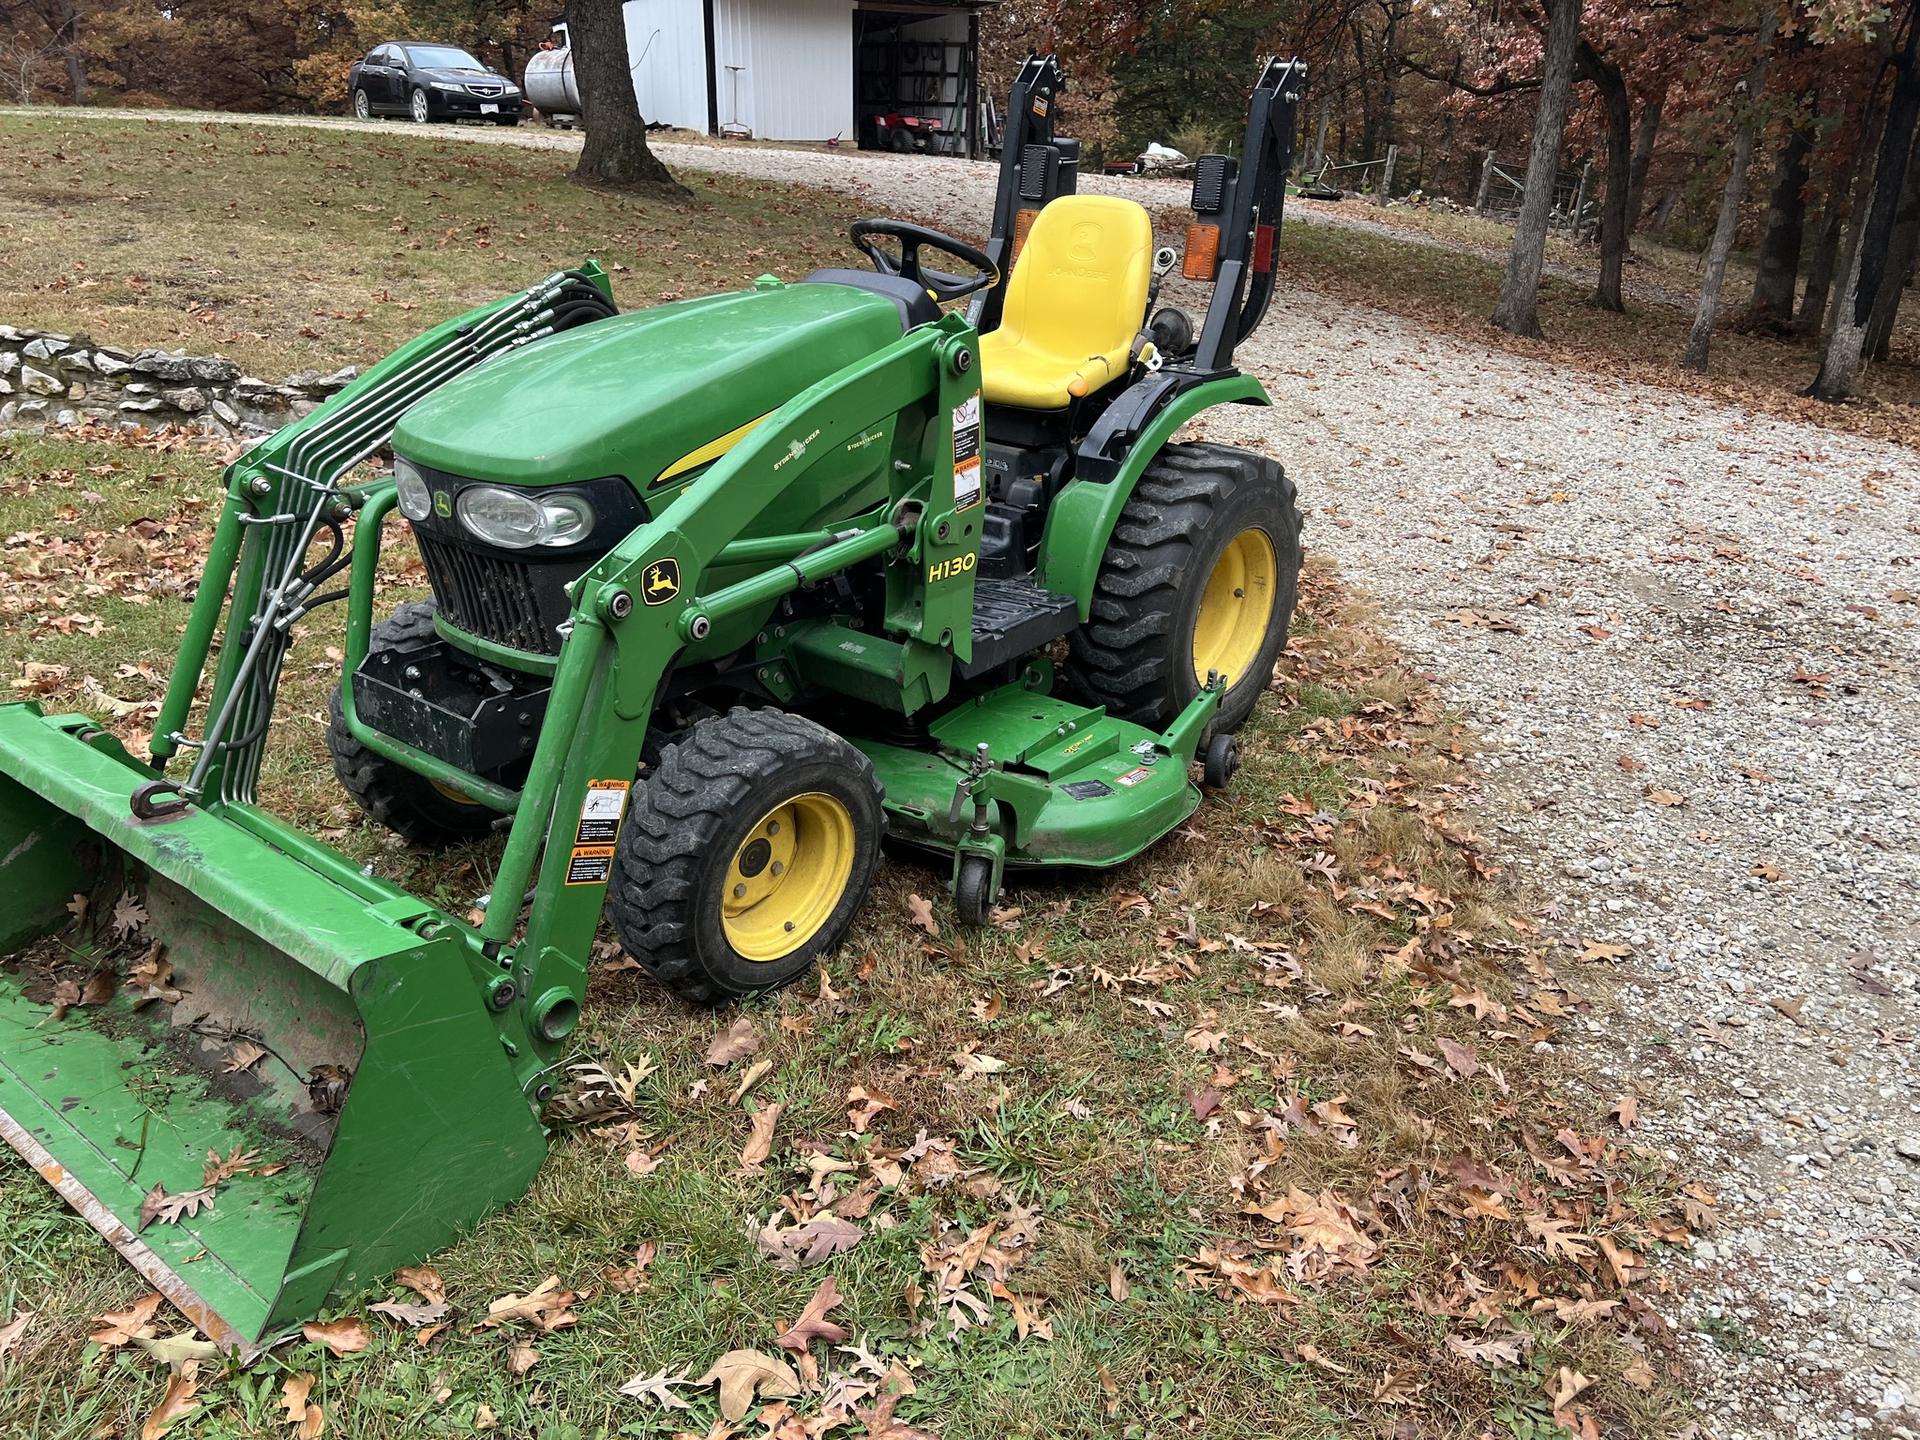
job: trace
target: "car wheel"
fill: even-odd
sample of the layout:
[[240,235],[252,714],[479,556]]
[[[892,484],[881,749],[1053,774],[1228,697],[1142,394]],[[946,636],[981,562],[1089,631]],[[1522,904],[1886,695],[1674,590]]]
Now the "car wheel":
[[410,102],[410,116],[415,124],[426,124],[431,120],[429,98],[425,89],[416,87],[412,92]]
[[354,116],[358,119],[365,120],[371,118],[371,106],[369,97],[364,88],[355,88],[352,97],[352,108]]

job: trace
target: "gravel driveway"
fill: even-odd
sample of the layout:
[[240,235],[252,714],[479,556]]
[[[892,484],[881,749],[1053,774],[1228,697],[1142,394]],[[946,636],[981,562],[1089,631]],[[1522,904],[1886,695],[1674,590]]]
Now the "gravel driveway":
[[[1279,404],[1210,418],[1206,433],[1271,452],[1291,467],[1310,512],[1308,539],[1378,599],[1398,639],[1439,674],[1481,737],[1490,824],[1564,940],[1624,947],[1585,1027],[1601,1103],[1636,1096],[1640,1136],[1717,1194],[1723,1224],[1670,1273],[1669,1312],[1698,1360],[1706,1424],[1717,1438],[1915,1434],[1920,1426],[1920,1077],[1916,1073],[1916,942],[1920,942],[1920,503],[1913,452],[1480,348],[1387,316],[1296,293],[1240,353]],[[669,165],[826,186],[965,231],[990,211],[992,167],[917,157],[661,143]],[[1178,206],[1178,183],[1089,178],[1083,188]],[[484,143],[574,146],[574,136],[527,130],[458,132]]]

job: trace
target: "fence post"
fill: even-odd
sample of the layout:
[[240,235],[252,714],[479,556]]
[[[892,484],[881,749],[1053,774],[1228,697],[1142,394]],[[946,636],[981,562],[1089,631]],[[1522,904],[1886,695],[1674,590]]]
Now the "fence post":
[[1488,207],[1491,182],[1495,167],[1495,151],[1489,147],[1484,161],[1478,187],[1475,205],[1476,213],[1484,215]]
[[1577,184],[1570,227],[1573,240],[1577,243],[1581,237],[1581,227],[1592,162],[1583,163]]
[[1390,198],[1398,151],[1398,145],[1388,145],[1382,173],[1376,196],[1376,205],[1385,206]]

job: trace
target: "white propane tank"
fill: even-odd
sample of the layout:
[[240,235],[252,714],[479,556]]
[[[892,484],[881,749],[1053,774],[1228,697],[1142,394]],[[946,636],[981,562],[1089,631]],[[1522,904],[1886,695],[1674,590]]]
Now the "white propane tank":
[[527,99],[547,117],[578,116],[582,111],[570,47],[539,51],[529,60],[523,80],[523,89]]

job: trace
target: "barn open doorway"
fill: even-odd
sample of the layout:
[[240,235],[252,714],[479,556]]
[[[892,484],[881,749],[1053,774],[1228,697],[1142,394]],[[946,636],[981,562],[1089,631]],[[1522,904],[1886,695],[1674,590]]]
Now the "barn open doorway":
[[978,73],[978,4],[860,3],[854,11],[854,95],[855,135],[861,148],[975,157],[983,153],[980,142]]

